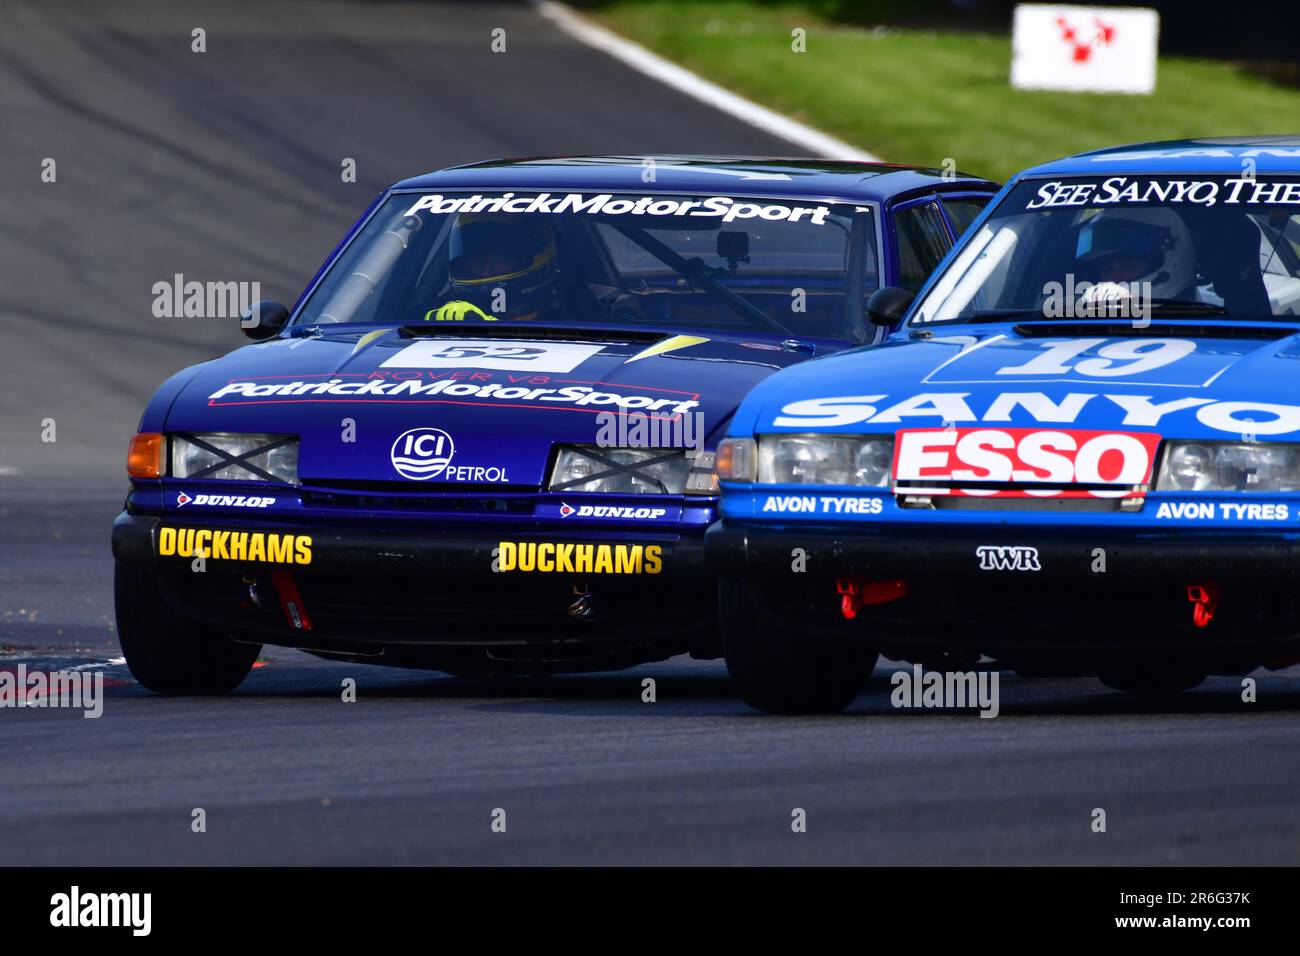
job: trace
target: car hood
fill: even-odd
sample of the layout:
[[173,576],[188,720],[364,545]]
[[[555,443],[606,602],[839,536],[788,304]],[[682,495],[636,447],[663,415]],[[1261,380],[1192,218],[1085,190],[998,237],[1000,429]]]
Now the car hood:
[[[555,443],[591,443],[620,436],[608,430],[638,411],[690,441],[714,438],[744,396],[762,378],[809,355],[762,336],[681,335],[641,331],[575,331],[504,327],[405,335],[394,329],[338,330],[250,345],[196,368],[166,413],[166,431],[286,433],[300,435],[299,474],[304,481],[399,481],[405,479],[393,463],[399,438],[414,428],[445,435],[452,450],[447,470],[429,478],[528,486],[541,485]],[[843,346],[818,342],[821,351]]]
[[995,422],[997,427],[1037,427],[1155,432],[1164,437],[1231,440],[1245,435],[1264,440],[1296,440],[1300,432],[1300,407],[1295,383],[1300,380],[1300,327],[1291,323],[1157,322],[1144,329],[1098,323],[971,325],[919,335],[903,331],[876,348],[852,350],[791,369],[758,386],[738,410],[730,429],[732,434],[800,431],[881,434],[906,429]]

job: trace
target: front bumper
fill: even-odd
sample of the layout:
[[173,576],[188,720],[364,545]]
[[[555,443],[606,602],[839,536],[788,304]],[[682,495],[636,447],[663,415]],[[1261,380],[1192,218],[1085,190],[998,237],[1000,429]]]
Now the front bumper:
[[[496,529],[455,532],[394,526],[178,520],[167,517],[124,513],[114,523],[112,542],[116,560],[151,567],[161,599],[178,615],[271,644],[301,648],[328,655],[466,672],[512,670],[531,672],[621,667],[683,653],[716,656],[716,583],[704,568],[702,535],[590,533],[584,537]],[[309,626],[294,621],[286,601],[305,613]],[[194,550],[200,530],[206,559],[198,563]],[[587,549],[589,565],[579,564],[580,549]],[[255,560],[251,541],[262,535]],[[513,547],[514,566],[502,554]],[[237,555],[233,535],[243,535]],[[534,546],[524,560],[524,545]]]
[[[169,548],[173,553],[159,554],[163,529],[212,532],[203,539],[213,566],[264,567],[282,563],[249,559],[246,540],[242,559],[215,554],[213,534],[291,535],[308,538],[309,560],[282,562],[302,570],[421,576],[433,573],[459,576],[508,576],[531,573],[566,574],[566,569],[536,572],[502,570],[496,553],[505,544],[537,544],[609,547],[636,545],[658,548],[661,568],[652,572],[643,556],[638,577],[696,577],[706,574],[701,538],[659,534],[589,536],[584,538],[533,533],[514,534],[502,529],[471,534],[392,528],[305,525],[289,527],[282,523],[234,523],[227,521],[186,521],[124,512],[115,520],[112,535],[113,556],[118,560],[159,565],[192,560],[193,555]],[[623,568],[627,570],[635,557],[625,550]],[[588,570],[579,576],[604,576],[604,572]],[[229,553],[230,546],[224,543],[222,553]]]
[[[870,529],[764,528],[724,521],[713,524],[704,538],[709,567],[725,578],[750,580],[749,592],[765,614],[800,629],[834,632],[847,626],[870,632],[889,656],[913,659],[925,653],[950,652],[1021,660],[1032,648],[1063,661],[1063,655],[1152,650],[1185,659],[1204,654],[1218,673],[1236,673],[1279,658],[1283,646],[1295,647],[1300,634],[1300,545],[1281,534],[1208,534],[1191,531],[1125,534],[1095,530],[993,526],[980,528],[876,526]],[[895,598],[861,607],[846,621],[842,589],[880,581]],[[1199,624],[1193,593],[1214,594],[1211,620]]]
[[[1189,531],[1122,534],[1101,529],[1026,528],[988,527],[973,531],[963,527],[890,527],[844,530],[825,528],[770,528],[719,521],[704,536],[708,565],[717,573],[734,576],[790,574],[795,549],[801,549],[807,571],[835,575],[854,573],[873,578],[948,577],[956,575],[1089,576],[1175,576],[1188,579],[1219,575],[1293,581],[1300,579],[1300,542],[1275,533],[1206,534]],[[1019,561],[1012,549],[1033,549],[1034,561],[1024,550]]]

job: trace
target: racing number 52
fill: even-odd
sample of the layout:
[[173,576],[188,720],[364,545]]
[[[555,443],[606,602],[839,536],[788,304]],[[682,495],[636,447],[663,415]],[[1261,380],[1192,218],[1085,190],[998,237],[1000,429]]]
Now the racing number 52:
[[479,346],[449,345],[434,354],[434,357],[450,359],[492,358],[522,360],[532,360],[547,354],[547,349],[533,347],[500,345]]

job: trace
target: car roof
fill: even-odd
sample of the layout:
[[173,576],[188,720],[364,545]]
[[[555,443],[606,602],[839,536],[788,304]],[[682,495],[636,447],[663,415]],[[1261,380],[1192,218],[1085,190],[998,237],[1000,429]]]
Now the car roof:
[[[539,157],[491,161],[449,168],[397,182],[393,189],[491,189],[603,191],[643,193],[656,192],[702,194],[851,198],[882,202],[912,191],[963,188],[991,191],[998,185],[982,178],[930,168],[891,164],[793,158],[789,159],[725,156],[605,156]],[[644,171],[653,167],[654,181],[644,181]]]
[[1027,169],[1019,176],[1060,175],[1101,175],[1111,171],[1119,173],[1204,173],[1241,174],[1248,160],[1255,162],[1254,171],[1262,173],[1300,173],[1300,134],[1271,136],[1229,137],[1162,141],[1132,144],[1085,152]]

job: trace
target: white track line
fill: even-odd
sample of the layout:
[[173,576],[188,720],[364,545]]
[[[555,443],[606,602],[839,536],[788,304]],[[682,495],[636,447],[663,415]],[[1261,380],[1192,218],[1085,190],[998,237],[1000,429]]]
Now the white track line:
[[786,140],[824,158],[868,162],[881,162],[880,158],[845,142],[746,99],[582,17],[571,8],[554,0],[529,0],[537,12],[574,38],[615,58],[643,74],[772,135]]

